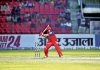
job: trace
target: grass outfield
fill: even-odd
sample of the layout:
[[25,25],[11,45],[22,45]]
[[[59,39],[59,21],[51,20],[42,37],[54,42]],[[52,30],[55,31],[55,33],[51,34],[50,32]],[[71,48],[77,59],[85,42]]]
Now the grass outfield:
[[69,50],[63,51],[64,56],[61,58],[58,57],[57,52],[53,51],[49,51],[49,57],[47,58],[43,58],[44,53],[43,52],[43,51],[40,52],[41,54],[40,58],[35,58],[34,55],[34,51],[30,50],[0,50],[0,70],[100,70],[100,50]]

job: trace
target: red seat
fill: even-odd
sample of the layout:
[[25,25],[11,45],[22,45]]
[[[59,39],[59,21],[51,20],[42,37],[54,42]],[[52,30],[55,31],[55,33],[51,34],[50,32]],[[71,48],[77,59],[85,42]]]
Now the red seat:
[[48,9],[46,10],[50,9],[50,4],[45,4],[45,9]]
[[45,12],[44,10],[45,14],[50,14],[50,4],[45,4]]
[[16,34],[21,34],[21,28],[22,28],[20,24],[18,23],[14,24],[12,26],[12,33],[14,34],[18,33]]
[[34,12],[34,8],[30,8],[30,12],[28,13],[33,13]]
[[45,14],[45,12],[44,5],[40,5],[40,14]]
[[21,33],[25,33],[25,26],[22,22],[21,24],[20,27],[21,25],[20,31],[21,29]]
[[25,24],[25,33],[30,33],[30,23],[28,22],[26,23]]
[[13,25],[12,23],[11,28],[12,29],[11,32],[12,34],[16,34],[15,27],[14,23]]
[[54,9],[55,11],[55,7],[52,5],[50,5],[50,14],[55,14]]
[[37,2],[33,3],[35,4],[35,8],[32,10],[35,12],[39,12],[39,3]]
[[2,16],[0,16],[0,24],[2,21]]
[[20,10],[20,14],[24,14],[25,10],[24,12],[24,8],[21,8]]
[[7,10],[6,12],[5,10],[5,14],[11,14],[11,10]]
[[62,32],[60,33],[65,33],[65,28],[62,28],[61,30]]
[[31,33],[34,34],[35,32],[35,28],[31,28]]
[[7,34],[9,34],[11,33],[11,27],[10,23],[6,23],[6,29],[5,27]]
[[16,29],[15,27],[16,33],[20,34],[21,32],[21,26],[18,24],[20,23],[16,23],[15,25]]
[[59,14],[60,13],[60,9],[56,8],[55,9],[55,14]]
[[6,16],[2,16],[2,22],[6,22]]
[[20,3],[21,2],[15,2],[15,5],[18,7]]
[[5,30],[2,28],[0,28],[0,34],[5,34]]
[[25,8],[25,13],[30,13],[30,9],[29,8]]
[[24,20],[24,16],[22,15],[20,15],[21,21],[23,21]]
[[55,15],[50,15],[50,19],[52,22],[55,21]]
[[66,30],[66,33],[71,34],[72,32],[71,26],[70,28],[69,26]]
[[64,12],[64,9],[60,9],[59,8],[60,12]]

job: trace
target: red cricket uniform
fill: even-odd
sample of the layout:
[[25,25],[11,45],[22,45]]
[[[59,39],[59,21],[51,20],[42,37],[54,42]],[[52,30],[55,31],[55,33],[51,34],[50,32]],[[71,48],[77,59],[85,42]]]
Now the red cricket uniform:
[[47,37],[45,37],[49,40],[48,41],[45,48],[44,49],[45,56],[48,57],[48,49],[53,45],[54,45],[56,50],[58,53],[59,57],[63,56],[62,55],[62,53],[57,41],[56,34],[55,36],[54,32],[50,31],[48,34],[50,35]]

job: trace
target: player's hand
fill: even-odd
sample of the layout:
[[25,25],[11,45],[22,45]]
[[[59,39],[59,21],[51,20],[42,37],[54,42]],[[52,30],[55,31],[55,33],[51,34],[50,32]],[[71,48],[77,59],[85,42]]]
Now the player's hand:
[[42,32],[38,35],[41,36],[43,35],[43,32]]
[[48,34],[43,34],[43,36],[48,37],[50,35]]

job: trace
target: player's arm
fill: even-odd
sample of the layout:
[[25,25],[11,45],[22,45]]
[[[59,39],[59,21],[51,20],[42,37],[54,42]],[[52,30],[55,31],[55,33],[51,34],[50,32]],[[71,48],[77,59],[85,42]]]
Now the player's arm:
[[41,36],[47,37],[50,35],[48,34],[44,34]]
[[43,32],[40,32],[39,36],[43,36],[43,34],[48,34],[48,30],[51,30],[51,27],[48,25],[44,30]]
[[39,36],[48,37],[49,35],[50,34],[45,34],[41,32]]

